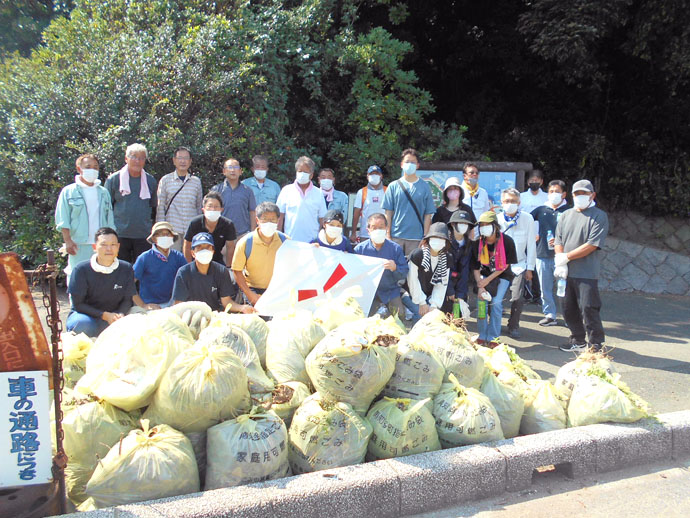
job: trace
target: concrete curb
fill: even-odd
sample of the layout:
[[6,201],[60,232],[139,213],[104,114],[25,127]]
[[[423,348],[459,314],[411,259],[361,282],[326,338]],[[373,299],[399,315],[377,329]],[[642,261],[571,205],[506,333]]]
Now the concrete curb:
[[65,515],[71,518],[176,518],[293,517],[306,518],[327,516],[331,518],[396,517],[422,513],[529,487],[536,468],[553,466],[574,478],[665,460],[674,460],[690,455],[690,410],[661,415],[632,424],[599,424],[544,433],[470,446],[328,470],[245,486],[216,490],[84,513]]

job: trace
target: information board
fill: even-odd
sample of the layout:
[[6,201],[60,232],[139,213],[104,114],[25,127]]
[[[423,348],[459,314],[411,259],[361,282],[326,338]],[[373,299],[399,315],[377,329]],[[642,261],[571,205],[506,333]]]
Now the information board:
[[48,371],[17,371],[0,373],[0,456],[2,460],[0,467],[0,487],[10,487],[48,483],[52,478],[51,468],[52,462],[51,430],[49,415],[49,404],[52,394],[49,388]]
[[[500,205],[501,192],[505,189],[516,186],[517,182],[517,173],[513,171],[502,172],[488,171],[480,171],[479,180],[479,185],[487,191],[491,202],[493,206]],[[463,178],[463,172],[459,170],[457,171],[448,171],[418,170],[417,175],[429,183],[436,206],[440,206],[442,202],[442,197],[443,187],[446,181],[450,177],[457,177],[462,184]]]

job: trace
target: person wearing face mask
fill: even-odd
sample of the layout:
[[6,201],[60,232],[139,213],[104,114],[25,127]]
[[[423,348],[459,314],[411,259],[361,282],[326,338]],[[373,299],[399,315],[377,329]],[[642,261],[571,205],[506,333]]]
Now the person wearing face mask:
[[384,271],[376,291],[369,315],[374,315],[381,304],[386,305],[391,315],[398,315],[402,320],[405,308],[402,301],[400,285],[406,278],[409,269],[408,262],[400,245],[386,238],[388,223],[384,214],[376,212],[367,217],[367,230],[369,238],[355,246],[355,254],[384,259]]
[[71,297],[71,310],[66,321],[66,330],[78,333],[82,332],[91,337],[96,337],[111,324],[128,313],[133,304],[133,297],[137,294],[132,266],[125,261],[118,259],[119,241],[116,231],[108,227],[101,227],[95,233],[93,247],[94,253],[89,260],[78,263],[72,273],[68,290]]
[[463,168],[463,182],[462,186],[464,192],[463,203],[471,208],[476,220],[478,220],[481,214],[492,209],[491,202],[487,191],[483,188],[479,186],[479,170],[477,164],[466,162]]
[[[352,227],[350,236],[350,240],[354,243],[368,239],[367,223],[369,216],[375,213],[385,214],[382,206],[387,187],[383,185],[383,173],[380,167],[376,165],[371,165],[367,171],[367,178],[368,184],[357,192],[354,204]],[[358,226],[360,222],[360,217],[362,221],[361,227],[358,232]]]
[[497,215],[497,220],[503,233],[513,239],[516,252],[516,262],[510,266],[514,275],[511,284],[511,301],[510,317],[508,323],[508,333],[510,337],[516,339],[520,338],[519,323],[524,304],[523,294],[525,283],[532,281],[536,258],[536,243],[537,229],[531,214],[520,210],[520,192],[514,188],[509,188],[502,191],[501,198],[503,211]]
[[317,237],[318,232],[322,226],[327,209],[325,200],[321,191],[313,186],[312,181],[315,169],[315,164],[309,157],[303,156],[295,162],[295,182],[283,187],[276,203],[281,213],[278,225],[278,229],[285,232],[292,240],[309,243]]
[[253,176],[242,181],[242,183],[251,189],[254,195],[257,206],[264,202],[276,203],[281,190],[279,184],[267,177],[269,166],[269,162],[267,157],[262,155],[257,155],[252,158],[252,165],[251,169]]
[[145,310],[158,309],[172,304],[172,291],[177,270],[188,263],[182,253],[177,250],[173,249],[174,242],[180,237],[169,222],[164,222],[155,223],[147,240],[152,245],[151,249],[139,256],[133,266],[135,278],[139,281],[139,294],[134,297],[135,305]]
[[[255,213],[256,203],[253,192],[250,188],[240,182],[242,171],[239,161],[233,158],[228,158],[223,165],[223,173],[226,179],[221,183],[216,185],[210,190],[220,193],[223,200],[223,207],[222,216],[233,222],[236,232],[237,238],[255,229]],[[232,259],[232,250],[228,255],[228,259]]]
[[470,236],[474,226],[474,216],[471,210],[457,210],[451,215],[448,225],[451,237],[449,251],[451,256],[449,265],[450,269],[450,276],[445,301],[441,309],[445,312],[452,313],[453,305],[456,300],[468,301],[468,293],[470,262],[472,249],[472,244]]
[[250,313],[255,311],[250,305],[240,305],[233,301],[237,289],[223,265],[213,261],[214,251],[214,241],[213,236],[206,232],[200,232],[192,238],[192,248],[191,252],[194,260],[180,268],[176,275],[173,290],[173,299],[175,304],[190,301],[199,301],[204,302],[215,311],[222,311]]
[[[203,193],[201,181],[198,176],[193,176],[189,170],[192,163],[192,155],[190,149],[183,147],[178,147],[173,154],[174,171],[162,177],[158,185],[158,202],[156,214],[156,222],[166,221],[170,223],[177,234],[184,234],[189,225],[190,221],[201,213]],[[173,249],[182,252],[182,240],[176,239],[173,245]]]
[[353,248],[349,240],[343,237],[343,231],[344,226],[343,222],[344,218],[341,212],[337,210],[329,210],[324,218],[324,226],[319,232],[316,239],[312,240],[311,243],[328,248],[349,253],[353,252]]
[[571,334],[568,344],[559,348],[567,352],[577,352],[585,350],[587,346],[596,351],[602,348],[605,336],[600,316],[601,301],[598,289],[598,280],[600,272],[600,250],[604,245],[609,227],[607,213],[595,206],[596,193],[591,182],[587,180],[578,180],[572,187],[574,208],[564,212],[556,227],[554,246],[554,273],[556,277],[565,278],[567,282],[563,302],[564,317]]
[[449,177],[444,184],[443,193],[443,200],[441,205],[437,210],[432,219],[432,223],[438,222],[449,223],[452,215],[459,210],[470,213],[471,222],[472,226],[476,223],[476,219],[470,207],[463,202],[464,194],[461,184],[458,178],[454,177]]
[[59,194],[55,212],[55,221],[56,227],[62,234],[65,250],[68,255],[68,262],[65,270],[68,286],[71,273],[76,265],[83,261],[89,260],[93,254],[94,235],[100,227],[114,227],[113,211],[109,192],[100,185],[99,174],[99,162],[96,156],[92,154],[85,154],[76,159],[77,174],[74,178],[74,182],[64,187]]
[[407,256],[420,245],[420,241],[430,228],[432,216],[436,211],[429,184],[415,175],[419,165],[419,160],[416,150],[409,148],[402,152],[400,165],[404,176],[389,185],[384,197],[383,208],[390,225],[387,237],[402,246],[404,252]]
[[325,168],[320,170],[318,177],[321,191],[323,194],[327,209],[328,210],[335,210],[340,212],[346,220],[348,213],[349,199],[347,194],[334,188],[335,184],[335,179],[334,170],[327,168]]
[[257,227],[253,232],[246,235],[238,241],[232,261],[232,269],[238,286],[244,295],[245,300],[251,305],[255,305],[270,283],[274,269],[276,253],[284,241],[289,238],[277,230],[280,211],[276,204],[269,202],[262,202],[256,208]]
[[485,300],[485,292],[491,297],[487,310],[485,318],[478,319],[478,328],[479,334],[475,342],[492,348],[498,345],[498,338],[501,333],[501,326],[503,310],[503,299],[510,285],[514,275],[510,267],[517,262],[515,246],[513,239],[501,232],[496,213],[488,211],[479,216],[478,222],[480,238],[473,245],[472,256],[470,265],[478,290],[478,300]]
[[450,275],[450,264],[453,256],[449,253],[450,241],[447,225],[443,223],[433,223],[422,240],[421,245],[410,254],[408,262],[409,269],[406,283],[408,295],[403,296],[402,301],[413,314],[413,323],[433,309],[440,309],[445,301]]
[[548,183],[547,200],[545,204],[535,209],[532,214],[538,228],[537,243],[536,271],[538,274],[544,318],[539,321],[539,325],[546,327],[557,325],[557,306],[554,296],[554,243],[557,223],[565,212],[570,207],[566,201],[566,184],[561,180],[554,180]]
[[544,177],[542,171],[535,169],[530,173],[527,181],[528,189],[520,194],[520,200],[521,210],[530,214],[537,208],[544,205],[547,201],[548,195],[542,188]]
[[137,257],[148,249],[149,245],[146,239],[155,220],[157,205],[157,182],[153,175],[145,171],[144,167],[148,157],[147,149],[143,144],[135,143],[127,146],[125,154],[125,166],[118,171],[109,175],[105,183],[105,187],[108,191],[112,200],[115,228],[118,233],[120,243],[119,258],[133,264]]
[[[202,214],[191,221],[184,237],[183,250],[185,258],[189,263],[193,260],[192,251],[192,238],[200,232],[207,232],[213,237],[214,245],[213,261],[229,267],[234,253],[236,238],[236,232],[233,222],[222,216],[223,200],[218,192],[210,191],[203,199]],[[221,253],[225,247],[225,256]]]

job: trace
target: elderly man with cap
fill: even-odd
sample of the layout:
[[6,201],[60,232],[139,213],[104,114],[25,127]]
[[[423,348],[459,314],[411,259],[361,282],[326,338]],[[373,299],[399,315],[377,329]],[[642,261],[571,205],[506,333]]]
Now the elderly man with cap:
[[134,304],[143,309],[158,309],[172,304],[172,292],[177,270],[188,263],[182,253],[173,248],[173,243],[179,239],[179,234],[174,231],[172,224],[166,221],[162,221],[154,224],[147,241],[152,244],[151,249],[141,254],[137,259],[133,267],[135,277],[139,282],[139,294],[134,297]]
[[489,210],[480,215],[478,222],[479,230],[479,239],[473,247],[471,263],[471,267],[478,289],[478,301],[488,301],[488,308],[485,315],[478,314],[478,327],[479,335],[476,340],[478,344],[493,347],[499,344],[497,340],[500,335],[503,310],[503,299],[512,281],[514,275],[510,267],[517,262],[514,240],[509,236],[502,233],[495,213]]
[[450,251],[450,240],[446,223],[433,223],[422,239],[421,246],[411,252],[408,263],[409,269],[407,277],[407,289],[409,296],[403,297],[403,301],[413,314],[413,321],[434,309],[439,309],[444,305],[450,274],[450,265],[452,258]]
[[564,317],[571,334],[569,343],[559,348],[567,352],[578,352],[587,349],[587,342],[593,350],[601,350],[605,337],[600,315],[601,301],[598,289],[598,280],[600,272],[600,250],[607,236],[609,227],[607,214],[595,206],[596,193],[591,182],[587,180],[578,180],[572,187],[574,207],[564,212],[556,227],[555,243],[554,274],[557,278],[567,279],[563,308]]
[[384,259],[384,271],[376,291],[369,315],[374,315],[381,304],[386,305],[390,314],[399,315],[399,318],[403,318],[405,308],[402,302],[400,284],[406,277],[409,267],[401,246],[391,240],[386,239],[388,223],[384,214],[374,213],[368,217],[367,228],[369,239],[357,244],[354,250],[355,254]]
[[470,210],[459,209],[452,213],[448,225],[451,238],[449,251],[450,255],[450,276],[445,301],[441,309],[445,312],[452,312],[454,302],[459,299],[467,302],[468,298],[470,261],[472,250],[472,244],[471,237],[474,225],[474,216]]
[[[368,224],[369,218],[372,214],[377,213],[384,214],[383,205],[383,200],[387,187],[383,185],[383,173],[381,169],[378,165],[371,165],[367,171],[367,176],[368,184],[357,192],[354,203],[354,207],[350,240],[356,242],[365,240],[369,237],[368,232]],[[357,228],[361,218],[363,220],[359,232]]]
[[443,200],[441,205],[437,210],[432,219],[433,223],[439,222],[448,223],[451,217],[456,211],[461,210],[469,213],[471,218],[471,224],[476,223],[476,218],[470,206],[466,204],[462,201],[464,197],[464,191],[458,178],[454,177],[449,177],[444,184],[443,193]]
[[212,235],[206,232],[200,232],[193,237],[191,245],[191,253],[194,260],[179,269],[176,276],[173,289],[173,298],[176,303],[191,301],[201,301],[206,303],[215,311],[228,311],[248,313],[254,312],[253,307],[246,305],[239,305],[232,300],[237,288],[233,285],[227,271],[223,265],[213,260],[214,252],[214,241]]
[[343,214],[338,210],[329,210],[326,214],[324,218],[323,228],[319,232],[316,238],[311,241],[312,244],[317,244],[324,247],[344,252],[353,253],[352,243],[343,237],[344,221]]

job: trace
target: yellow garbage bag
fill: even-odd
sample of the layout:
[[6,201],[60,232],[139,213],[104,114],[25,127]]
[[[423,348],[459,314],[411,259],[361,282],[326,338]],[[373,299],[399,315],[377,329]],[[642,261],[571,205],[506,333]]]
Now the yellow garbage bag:
[[436,420],[437,433],[442,446],[448,448],[504,439],[499,416],[488,397],[476,389],[463,387],[451,373],[450,383],[443,385],[440,392],[434,397],[433,414]]
[[[326,298],[320,306],[314,311],[314,317],[321,325],[326,333],[345,323],[360,320],[366,317],[358,301],[347,293],[341,296],[331,299]],[[362,290],[357,287],[360,293]]]
[[304,384],[300,382],[286,382],[277,386],[272,393],[268,404],[270,409],[284,421],[286,428],[290,426],[294,413],[304,400],[311,395],[309,388]]
[[520,425],[524,409],[524,401],[522,396],[519,391],[499,381],[493,372],[487,370],[484,377],[480,390],[483,394],[487,396],[493,405],[499,417],[501,423],[501,427],[505,438],[512,438],[519,434]]
[[184,434],[166,425],[160,425],[149,429],[148,420],[142,419],[142,429],[132,430],[124,439],[113,446],[105,457],[98,465],[86,488],[87,495],[92,498],[96,508],[108,507],[198,492],[200,488],[198,470],[191,443]]
[[616,372],[612,362],[606,355],[600,352],[583,352],[576,359],[562,366],[558,371],[556,378],[555,384],[567,399],[569,398],[575,386],[578,377],[585,374],[591,368],[596,368],[604,371],[609,376],[613,376]]
[[99,336],[86,360],[86,374],[77,382],[76,390],[84,394],[92,394],[124,410],[129,411],[147,406],[158,386],[161,378],[178,354],[192,343],[183,339],[185,327],[179,326],[180,334],[168,332],[162,324],[171,321],[179,323],[179,318],[174,316],[169,317],[158,311],[147,314],[135,314],[126,316],[113,323]]
[[92,339],[83,333],[76,334],[72,332],[63,332],[61,335],[61,346],[63,353],[63,368],[64,384],[65,388],[74,388],[77,383],[85,373],[86,369],[86,359],[94,343]]
[[64,435],[63,446],[68,459],[68,463],[65,469],[65,479],[69,498],[77,505],[81,504],[87,497],[85,492],[86,486],[94,471],[100,459],[106,456],[110,448],[137,426],[137,417],[129,414],[107,403],[92,396],[78,396],[71,401],[64,411],[62,424]]
[[566,428],[566,415],[565,411],[566,403],[566,398],[560,392],[551,382],[543,380],[528,380],[531,390],[528,397],[525,401],[525,407],[520,427],[520,433],[525,435]]
[[394,372],[382,392],[383,395],[393,398],[401,398],[422,399],[433,398],[439,391],[446,373],[445,368],[435,352],[428,346],[427,342],[415,341],[404,335],[398,343]]
[[241,415],[236,418],[211,427],[207,432],[207,449],[206,490],[242,485],[285,477],[289,475],[288,453],[287,446],[288,441],[287,430],[283,422],[274,412],[257,407],[253,407],[250,413]]
[[289,445],[288,458],[293,474],[298,474],[363,463],[369,440],[372,433],[372,427],[368,420],[362,417],[347,403],[330,401],[323,398],[319,393],[315,393],[304,401],[295,413],[289,431]]
[[238,326],[248,334],[255,346],[262,368],[266,369],[266,343],[269,331],[268,323],[256,314],[244,314],[236,313],[214,312],[208,327],[223,326],[227,323],[231,323]]
[[203,431],[222,421],[236,416],[248,410],[250,406],[250,400],[246,370],[233,350],[223,345],[210,345],[196,344],[179,355],[164,375],[150,405],[143,416],[157,424],[167,424],[185,433]]
[[436,429],[434,418],[426,405],[431,399],[415,400],[404,398],[391,398],[385,397],[372,406],[367,415],[368,421],[372,424],[373,432],[369,441],[367,459],[375,460],[392,458],[439,450],[441,446]]

